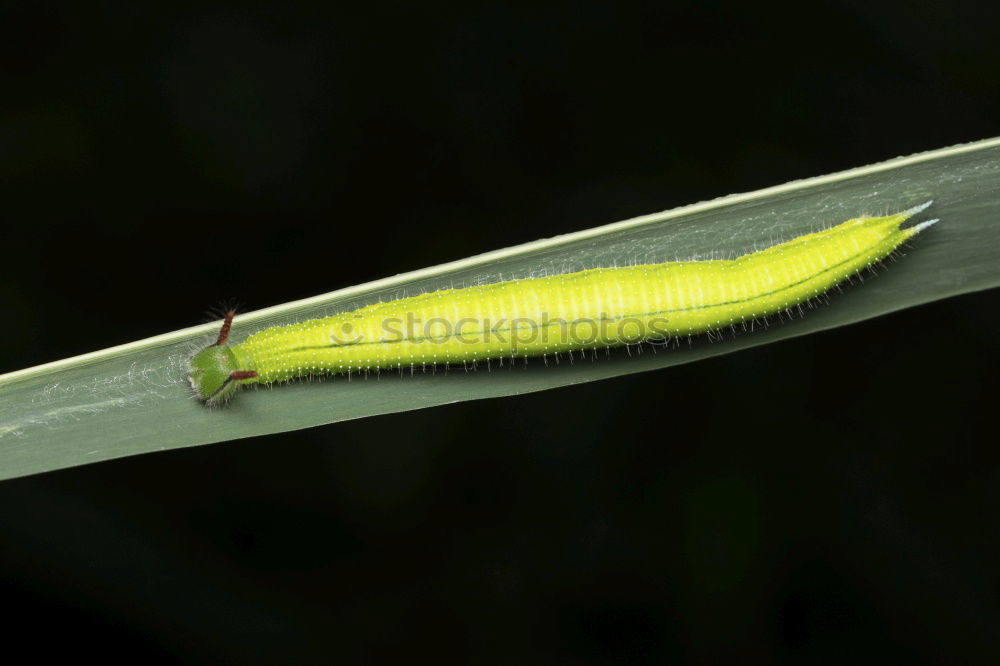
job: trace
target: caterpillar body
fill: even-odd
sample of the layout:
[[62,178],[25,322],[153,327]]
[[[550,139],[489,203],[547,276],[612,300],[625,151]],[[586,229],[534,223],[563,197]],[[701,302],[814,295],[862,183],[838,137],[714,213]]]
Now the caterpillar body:
[[192,356],[188,376],[197,397],[211,406],[229,398],[241,384],[277,382],[305,376],[516,357],[527,357],[666,339],[671,337],[708,332],[783,311],[821,294],[865,268],[885,258],[901,244],[938,220],[930,220],[902,230],[901,223],[929,206],[930,202],[894,215],[854,218],[821,232],[804,235],[778,245],[729,260],[679,261],[614,268],[597,268],[552,276],[504,281],[486,285],[439,290],[291,325],[272,327],[253,334],[240,344],[227,345],[233,313],[228,313],[216,343]]

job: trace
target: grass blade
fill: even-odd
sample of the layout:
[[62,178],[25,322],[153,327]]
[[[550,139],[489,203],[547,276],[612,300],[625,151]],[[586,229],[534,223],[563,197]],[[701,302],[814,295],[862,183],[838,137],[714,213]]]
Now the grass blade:
[[187,329],[126,345],[0,376],[0,478],[9,478],[119,457],[302,428],[339,421],[466,400],[524,393],[674,365],[853,323],[907,307],[1000,285],[1000,139],[991,139],[699,204],[511,248],[240,316],[233,333],[236,339],[268,326],[316,317],[378,301],[453,285],[630,262],[735,255],[863,214],[884,214],[934,199],[928,214],[942,222],[918,238],[906,257],[860,288],[853,288],[802,318],[721,342],[703,340],[655,354],[630,355],[616,352],[598,362],[546,364],[540,362],[488,372],[445,372],[349,380],[343,378],[296,383],[273,390],[244,390],[229,408],[209,411],[193,400],[184,376],[189,355],[213,340],[217,324]]

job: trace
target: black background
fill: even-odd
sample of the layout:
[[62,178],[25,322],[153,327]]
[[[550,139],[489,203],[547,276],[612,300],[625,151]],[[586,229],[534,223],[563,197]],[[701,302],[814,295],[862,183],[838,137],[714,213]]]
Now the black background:
[[[425,658],[458,663],[992,663],[1000,651],[999,457],[995,437],[997,295],[984,292],[906,311],[868,323],[682,367],[521,397],[470,403],[83,467],[0,484],[0,589],[3,649],[30,648],[34,658],[86,656],[151,663],[386,663]],[[231,297],[250,310],[473,254],[701,200],[1000,134],[998,9],[986,3],[815,3],[790,7],[716,3],[97,3],[34,3],[0,13],[0,245],[3,249],[1,372],[190,326]]]

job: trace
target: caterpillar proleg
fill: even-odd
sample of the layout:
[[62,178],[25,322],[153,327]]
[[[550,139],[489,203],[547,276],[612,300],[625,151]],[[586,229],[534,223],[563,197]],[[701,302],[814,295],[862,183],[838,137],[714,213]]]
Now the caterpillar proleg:
[[439,290],[291,325],[271,327],[252,334],[240,344],[228,345],[233,313],[228,313],[216,343],[192,356],[188,375],[197,397],[211,406],[227,399],[243,384],[278,382],[298,377],[518,357],[528,357],[660,340],[713,331],[780,312],[818,296],[863,269],[888,257],[900,244],[938,221],[933,219],[901,230],[901,223],[928,207],[928,203],[884,217],[861,217],[732,260],[676,261],[617,268],[598,268],[543,277],[511,280],[484,285]]

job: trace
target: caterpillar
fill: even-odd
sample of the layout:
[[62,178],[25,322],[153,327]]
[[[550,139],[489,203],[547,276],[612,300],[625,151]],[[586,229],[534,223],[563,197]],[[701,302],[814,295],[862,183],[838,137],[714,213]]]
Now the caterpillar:
[[708,332],[784,311],[821,294],[865,268],[888,257],[901,244],[938,220],[931,220],[903,229],[900,224],[929,206],[930,202],[899,213],[880,217],[861,217],[729,260],[676,261],[617,268],[594,268],[577,272],[434,291],[295,324],[268,328],[250,335],[241,344],[228,345],[234,312],[228,312],[216,342],[191,357],[189,380],[197,397],[209,406],[228,400],[242,384],[267,384],[300,377],[516,357],[528,357],[652,341]]

